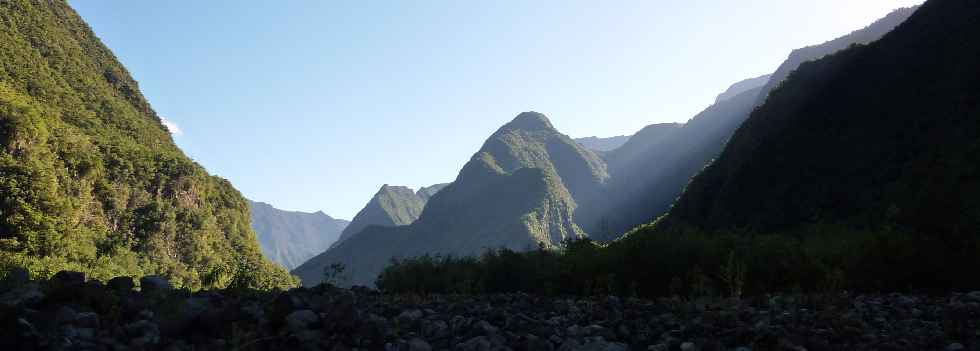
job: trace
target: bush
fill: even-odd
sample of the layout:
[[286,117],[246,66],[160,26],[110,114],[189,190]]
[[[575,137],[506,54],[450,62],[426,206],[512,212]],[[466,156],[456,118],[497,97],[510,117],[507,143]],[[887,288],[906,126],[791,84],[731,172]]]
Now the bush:
[[863,292],[980,289],[980,281],[971,278],[976,267],[980,267],[980,243],[973,237],[960,242],[944,242],[891,229],[859,230],[837,225],[819,224],[791,232],[760,234],[739,232],[710,234],[688,229],[667,232],[646,228],[605,246],[599,245],[587,239],[565,243],[559,251],[542,249],[520,252],[505,249],[491,250],[478,257],[426,256],[393,260],[378,278],[377,288],[390,293],[459,293],[463,294],[521,292],[548,295],[615,295],[652,297],[676,295],[686,296],[721,295],[737,297],[743,294],[754,295],[776,292],[822,292],[846,290]]

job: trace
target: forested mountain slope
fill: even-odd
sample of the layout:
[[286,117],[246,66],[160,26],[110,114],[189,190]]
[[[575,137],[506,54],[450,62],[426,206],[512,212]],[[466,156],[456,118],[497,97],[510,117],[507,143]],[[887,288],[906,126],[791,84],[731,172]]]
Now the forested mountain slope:
[[210,175],[180,151],[130,75],[65,1],[12,0],[0,2],[0,264],[26,266],[34,276],[47,276],[63,269],[83,271],[100,280],[122,275],[163,274],[177,285],[194,289],[234,284],[265,288],[288,286],[294,283],[283,268],[264,260],[249,222],[248,203],[228,181]]
[[717,98],[716,103],[675,130],[665,129],[663,125],[650,125],[622,147],[605,155],[612,177],[609,183],[609,191],[595,221],[579,223],[597,239],[611,240],[634,227],[654,220],[665,213],[681,193],[691,178],[718,155],[731,135],[756,107],[765,102],[765,97],[802,63],[820,58],[855,44],[864,44],[876,40],[909,17],[918,7],[898,9],[864,28],[825,43],[795,50],[789,56],[771,76],[762,76],[745,80],[734,84]]
[[[370,225],[374,225],[390,227],[408,225],[416,221],[421,214],[425,205],[429,199],[449,183],[444,183],[421,188],[416,192],[407,187],[383,185],[363,209],[358,212],[347,227],[343,231],[340,237],[330,246],[332,247],[360,232]],[[320,249],[317,253],[324,251]]]
[[867,44],[877,40],[903,22],[916,11],[918,6],[907,8],[899,8],[864,28],[824,43],[793,50],[788,57],[777,69],[772,75],[760,93],[757,102],[758,106],[764,103],[770,92],[778,86],[798,67],[805,62],[815,60],[847,48],[855,44]]
[[408,226],[394,227],[371,226],[311,260],[294,271],[306,285],[317,284],[323,277],[323,269],[333,263],[343,263],[348,269],[348,284],[372,284],[375,277],[393,257],[410,257],[426,254],[474,255],[490,248],[505,247],[520,250],[536,247],[540,244],[553,248],[566,239],[582,237],[584,233],[572,219],[579,198],[590,199],[596,197],[607,176],[604,164],[598,157],[556,130],[544,115],[526,111],[494,133],[463,168],[455,181],[433,196],[416,222]]
[[934,233],[964,232],[977,228],[976,197],[967,195],[979,188],[977,167],[980,133],[977,103],[980,98],[980,44],[971,39],[980,33],[978,5],[968,1],[932,1],[907,22],[878,42],[853,48],[801,66],[769,99],[736,133],[721,157],[697,177],[671,213],[671,222],[685,222],[709,229],[740,227],[771,231],[814,221],[845,221],[868,226],[890,221]]
[[606,193],[594,222],[580,222],[595,239],[610,240],[638,225],[652,221],[667,210],[683,189],[691,177],[721,151],[732,132],[741,124],[751,111],[760,88],[756,87],[728,99],[724,99],[708,108],[684,124],[663,124],[651,125],[637,133],[627,144],[607,155],[611,176]]

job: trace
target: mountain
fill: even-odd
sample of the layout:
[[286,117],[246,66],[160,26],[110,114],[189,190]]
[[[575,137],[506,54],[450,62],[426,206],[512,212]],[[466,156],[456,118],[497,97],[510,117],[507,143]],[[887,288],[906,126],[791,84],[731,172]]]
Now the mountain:
[[451,183],[441,183],[425,187],[423,187],[418,190],[416,194],[425,201],[427,201],[438,192],[440,191]]
[[630,138],[630,136],[622,135],[623,136],[618,136],[602,138],[593,136],[573,139],[575,142],[584,147],[595,152],[609,152],[625,144]]
[[662,142],[673,136],[673,134],[684,125],[680,123],[661,123],[649,125],[645,127],[633,135],[628,141],[618,148],[604,154],[604,159],[607,163],[608,169],[611,174],[617,173],[616,169],[621,169],[626,167],[641,160],[643,154],[649,149],[657,147]]
[[410,225],[397,227],[370,226],[292,271],[308,286],[322,281],[324,267],[334,263],[344,263],[348,273],[346,284],[371,285],[377,275],[392,258],[436,254],[471,255],[482,253],[485,249],[502,247],[523,250],[539,246],[556,247],[565,239],[584,237],[584,233],[573,220],[578,203],[595,200],[608,176],[603,162],[599,157],[556,130],[543,114],[526,111],[496,131],[462,169],[455,181],[431,197],[418,220]]
[[256,234],[264,255],[271,260],[282,265],[287,269],[292,269],[308,259],[325,250],[338,239],[344,229],[350,222],[333,218],[320,211],[313,213],[280,210],[266,203],[249,201],[252,222],[252,226]]
[[918,6],[896,9],[884,17],[863,28],[843,36],[824,43],[793,50],[785,61],[777,68],[763,88],[758,97],[757,104],[761,105],[768,96],[770,92],[780,84],[795,70],[804,62],[816,60],[844,49],[856,44],[867,44],[877,40],[903,22],[917,10]]
[[723,154],[693,181],[668,218],[668,223],[684,223],[709,230],[737,227],[761,231],[778,231],[816,222],[838,222],[873,228],[886,223],[934,236],[975,235],[980,215],[980,172],[975,165],[979,163],[980,117],[980,65],[980,44],[973,40],[980,31],[980,6],[971,1],[929,1],[914,16],[879,41],[854,48],[800,66],[737,131]]
[[747,91],[752,90],[765,85],[769,82],[771,75],[767,74],[758,77],[746,79],[732,85],[724,92],[716,97],[715,104],[725,100],[731,99]]
[[296,284],[284,269],[264,259],[250,225],[248,203],[228,181],[211,175],[181,152],[129,73],[65,1],[8,0],[0,3],[0,108],[0,266],[24,265],[34,276],[49,276],[62,269],[78,270],[103,281],[116,276],[164,275],[177,286],[195,289],[233,285],[267,289]]
[[681,192],[691,177],[721,151],[730,135],[744,120],[755,106],[755,98],[762,87],[756,86],[729,99],[725,99],[709,107],[684,124],[658,124],[649,126],[640,131],[625,145],[606,156],[611,175],[607,191],[594,222],[582,224],[598,240],[611,240],[637,225],[651,221],[666,211]]
[[[385,183],[362,210],[358,212],[336,241],[331,246],[335,246],[355,235],[370,225],[374,225],[390,227],[408,225],[417,220],[429,198],[445,186],[445,184],[439,184],[420,189],[418,193],[407,187],[401,186],[391,186]],[[323,252],[322,248],[317,253]]]
[[795,50],[773,75],[752,78],[735,83],[717,98],[715,103],[683,125],[673,124],[660,124],[648,126],[639,132],[621,147],[605,155],[611,176],[607,193],[592,222],[580,222],[596,239],[611,240],[639,225],[653,221],[667,211],[684,189],[691,178],[700,171],[720,153],[728,139],[755,108],[765,102],[765,96],[802,63],[822,57],[852,45],[874,41],[908,18],[916,7],[896,10],[865,28],[825,43]]

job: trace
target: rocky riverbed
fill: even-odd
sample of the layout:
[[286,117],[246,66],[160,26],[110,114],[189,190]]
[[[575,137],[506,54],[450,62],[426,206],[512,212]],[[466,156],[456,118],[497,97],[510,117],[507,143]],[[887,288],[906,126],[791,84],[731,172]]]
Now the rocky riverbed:
[[394,296],[367,289],[304,288],[281,292],[221,291],[188,292],[174,289],[160,277],[144,277],[138,290],[131,278],[117,278],[105,283],[86,279],[81,273],[61,272],[48,281],[28,281],[25,275],[16,271],[0,284],[0,350],[400,350],[411,351],[444,350],[479,351],[504,350],[902,350],[980,350],[980,292],[955,293],[938,296],[890,294],[884,295],[780,295],[740,299],[669,299],[649,300],[616,297],[568,298],[511,294],[468,296]]

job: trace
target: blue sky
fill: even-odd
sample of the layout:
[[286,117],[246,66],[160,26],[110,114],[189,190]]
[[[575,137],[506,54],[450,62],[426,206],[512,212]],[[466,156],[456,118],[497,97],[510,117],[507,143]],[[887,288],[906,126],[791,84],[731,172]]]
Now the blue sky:
[[214,174],[227,178],[248,198],[290,210],[323,211],[335,217],[350,219],[383,183],[416,187],[453,180],[461,167],[492,132],[522,111],[545,112],[560,131],[573,137],[627,135],[651,123],[686,120],[706,107],[732,82],[772,72],[792,49],[829,40],[871,23],[895,8],[922,3],[918,0],[803,0],[577,1],[142,1],[68,0],[136,78],[156,111],[182,131],[173,135],[180,148]]

